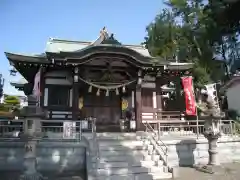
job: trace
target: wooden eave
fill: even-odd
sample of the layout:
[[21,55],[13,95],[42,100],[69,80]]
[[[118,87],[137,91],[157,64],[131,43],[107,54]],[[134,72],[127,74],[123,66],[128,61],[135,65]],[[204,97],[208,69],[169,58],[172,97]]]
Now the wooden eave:
[[170,70],[179,71],[188,70],[192,69],[194,64],[192,63],[175,63],[171,62],[169,63],[168,63],[164,66],[166,66],[166,69],[172,71]]
[[102,54],[117,55],[121,55],[131,57],[137,64],[146,65],[150,65],[153,63],[151,62],[152,58],[150,57],[146,57],[135,51],[126,47],[119,45],[103,44],[99,44],[101,45],[93,46],[91,45],[78,51],[70,52],[61,51],[58,53],[46,53],[53,58],[54,58],[55,55],[60,58],[65,57],[65,59],[63,60],[69,61],[74,60],[76,64],[81,62],[90,57],[93,55]]
[[47,58],[47,57],[43,55],[39,56],[41,55],[29,55],[17,54],[13,53],[5,52],[5,54],[9,61],[13,63],[26,63],[43,64],[48,64],[50,63]]
[[175,63],[167,61],[158,63],[154,63],[160,60],[159,58],[155,57],[150,57],[144,56],[141,54],[131,49],[121,45],[101,44],[100,45],[94,46],[89,46],[78,51],[71,52],[67,52],[61,51],[58,53],[47,53],[50,57],[51,58],[57,57],[61,58],[65,58],[63,60],[67,62],[76,64],[80,64],[84,63],[84,61],[88,60],[91,56],[96,55],[106,54],[107,55],[120,55],[131,58],[133,63],[134,63],[138,66],[143,68],[146,67],[154,67],[159,68],[165,66],[166,69],[171,70],[180,70],[178,71],[192,69],[193,67],[193,63]]
[[25,84],[16,83],[14,82],[10,82],[10,85],[14,86],[16,88],[23,88]]
[[[36,56],[17,54],[6,52],[5,53],[5,54],[10,63],[10,65],[14,66],[19,73],[29,82],[33,82],[35,73],[37,72],[40,66],[40,65],[47,64],[51,64],[45,56],[40,56],[36,55]],[[30,67],[29,65],[30,63]],[[26,66],[27,65],[29,66]]]

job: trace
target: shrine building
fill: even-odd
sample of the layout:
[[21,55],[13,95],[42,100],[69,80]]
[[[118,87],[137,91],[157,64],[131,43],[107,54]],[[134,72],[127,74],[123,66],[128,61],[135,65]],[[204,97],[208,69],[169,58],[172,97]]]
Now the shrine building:
[[[99,131],[119,131],[120,121],[126,118],[126,112],[132,112],[131,121],[131,128],[135,130],[141,130],[143,121],[166,120],[171,120],[170,116],[164,118],[168,112],[173,112],[180,122],[185,110],[185,102],[182,91],[181,77],[191,75],[192,63],[179,63],[172,59],[161,59],[156,57],[152,57],[144,46],[140,45],[129,45],[123,44],[116,40],[113,34],[109,34],[104,27],[96,41],[91,42],[56,39],[52,38],[48,40],[44,53],[32,55],[28,54],[19,54],[8,52],[4,52],[7,58],[16,71],[20,73],[26,81],[19,81],[11,84],[29,96],[33,92],[39,96],[39,105],[47,112],[45,119],[58,120],[81,120],[90,117],[95,117],[97,120],[96,124]],[[158,112],[157,118],[154,114]]]

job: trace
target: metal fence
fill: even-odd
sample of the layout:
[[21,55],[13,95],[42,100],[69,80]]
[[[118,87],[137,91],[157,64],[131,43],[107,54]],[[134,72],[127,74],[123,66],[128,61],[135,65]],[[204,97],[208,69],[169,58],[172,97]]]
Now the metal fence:
[[[82,132],[88,132],[93,133],[95,130],[95,123],[96,122],[91,119],[86,119],[82,120],[75,121],[57,120],[41,120],[40,127],[42,135],[42,138],[55,139],[81,139],[82,135]],[[26,120],[0,120],[0,138],[20,138],[24,131],[24,125],[26,122]]]
[[[96,136],[96,127],[94,119],[85,119],[81,121],[76,121],[54,120],[41,120],[41,131],[44,135],[45,138],[54,139],[54,138],[59,139],[65,139],[64,134],[67,130],[63,123],[70,122],[74,122],[74,126],[68,128],[68,131],[73,134],[73,139],[78,139],[82,137],[82,132],[86,132],[93,133],[94,136]],[[191,135],[200,136],[204,133],[204,120],[198,120],[198,122],[195,120],[189,120],[181,123],[161,123],[161,121],[155,122],[150,122],[151,127],[162,136],[172,134],[170,135],[185,136],[193,136]],[[0,120],[0,137],[19,137],[24,130],[24,120],[11,120],[13,121],[5,120]],[[233,120],[221,120],[220,126],[222,134],[229,135],[233,135],[237,132],[235,124]]]
[[[150,123],[153,128],[157,131],[160,136],[168,135],[185,136],[201,136],[205,130],[204,125],[205,120],[198,120],[198,122],[195,121],[197,120],[189,120],[181,123],[177,122],[179,123],[170,122],[172,123],[161,123],[161,121],[156,122],[154,123]],[[221,133],[225,135],[232,135],[236,134],[236,128],[235,124],[233,120],[221,120],[220,123]]]

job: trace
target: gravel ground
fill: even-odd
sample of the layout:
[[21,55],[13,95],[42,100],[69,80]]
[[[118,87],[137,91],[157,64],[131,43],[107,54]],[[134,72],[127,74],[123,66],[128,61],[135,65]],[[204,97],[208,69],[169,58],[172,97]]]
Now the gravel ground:
[[204,172],[199,171],[194,168],[185,167],[181,167],[178,169],[179,177],[175,179],[178,180],[239,180],[240,178],[240,163],[238,162],[234,163],[228,164],[222,164],[221,166],[213,168],[214,173],[212,174]]

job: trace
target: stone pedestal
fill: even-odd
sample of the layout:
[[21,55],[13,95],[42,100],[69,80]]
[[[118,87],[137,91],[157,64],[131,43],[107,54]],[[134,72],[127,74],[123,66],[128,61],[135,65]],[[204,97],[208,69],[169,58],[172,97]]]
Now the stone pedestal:
[[209,139],[208,140],[208,144],[209,150],[208,148],[209,158],[208,165],[214,165],[212,166],[219,165],[220,165],[218,158],[217,143],[219,136],[211,136],[211,135],[205,138]]
[[209,119],[205,121],[205,130],[204,135],[206,139],[207,137],[208,143],[208,148],[209,158],[208,165],[213,165],[211,166],[220,165],[218,158],[217,143],[218,140],[221,135],[220,131],[220,127],[219,120]]

